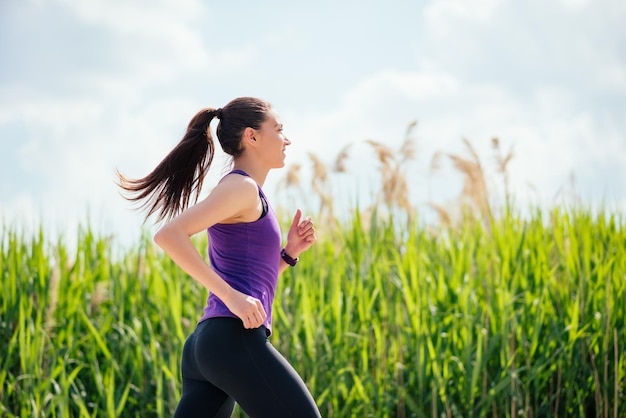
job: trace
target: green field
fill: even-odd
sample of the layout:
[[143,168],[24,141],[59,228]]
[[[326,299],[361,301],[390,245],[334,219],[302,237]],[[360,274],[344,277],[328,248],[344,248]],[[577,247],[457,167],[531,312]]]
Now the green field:
[[[556,209],[524,217],[508,214],[486,224],[469,217],[455,227],[421,226],[413,221],[355,212],[349,220],[326,230],[318,228],[319,240],[301,259],[299,265],[281,277],[275,307],[275,333],[270,339],[304,377],[325,417],[626,417],[626,230],[621,216],[584,210]],[[26,237],[12,226],[2,228],[0,315],[0,417],[170,417],[180,394],[179,362],[183,342],[200,315],[207,293],[166,258],[147,237],[120,256],[114,240],[95,236],[88,227],[82,228],[75,253],[61,242],[50,242],[44,233]],[[195,241],[203,253],[206,247],[205,236]]]

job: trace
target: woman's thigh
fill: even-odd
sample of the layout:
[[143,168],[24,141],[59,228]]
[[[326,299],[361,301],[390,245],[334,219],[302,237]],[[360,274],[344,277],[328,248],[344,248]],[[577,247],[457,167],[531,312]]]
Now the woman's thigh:
[[209,324],[201,325],[196,336],[195,355],[199,370],[206,380],[222,390],[235,400],[250,417],[320,417],[319,411],[307,387],[296,371],[287,361],[268,341],[263,327],[251,330],[244,329],[240,320],[232,318],[213,318]]

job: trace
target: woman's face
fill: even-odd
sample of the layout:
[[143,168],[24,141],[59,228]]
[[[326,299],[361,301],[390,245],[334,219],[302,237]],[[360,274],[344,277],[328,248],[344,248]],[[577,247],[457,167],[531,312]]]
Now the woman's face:
[[279,119],[278,115],[272,111],[270,111],[266,120],[261,124],[260,129],[255,131],[255,138],[259,145],[259,157],[271,168],[279,168],[284,166],[285,154],[286,147],[292,143],[283,133],[283,126]]

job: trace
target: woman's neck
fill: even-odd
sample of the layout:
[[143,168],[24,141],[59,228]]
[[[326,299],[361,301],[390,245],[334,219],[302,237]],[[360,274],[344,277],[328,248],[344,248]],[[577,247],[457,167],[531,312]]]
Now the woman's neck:
[[248,174],[260,187],[262,187],[266,179],[269,170],[259,166],[259,165],[244,159],[242,160],[238,159],[234,160],[233,169],[241,170]]

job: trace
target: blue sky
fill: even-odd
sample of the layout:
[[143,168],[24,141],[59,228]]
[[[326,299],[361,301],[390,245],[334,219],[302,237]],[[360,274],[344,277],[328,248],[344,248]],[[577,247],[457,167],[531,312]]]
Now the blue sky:
[[[335,179],[337,199],[355,194],[366,198],[377,178],[375,155],[364,140],[371,139],[399,149],[409,123],[416,120],[416,160],[407,168],[412,202],[425,218],[433,214],[427,203],[449,204],[461,191],[461,179],[446,159],[436,174],[428,170],[436,152],[466,155],[461,138],[468,138],[478,151],[488,172],[493,169],[490,139],[497,135],[505,149],[515,150],[510,166],[511,186],[520,206],[535,205],[550,206],[560,202],[575,177],[576,191],[586,203],[616,210],[626,210],[626,2],[619,0],[472,0],[301,2],[283,1],[251,2],[236,1],[0,0],[0,213],[4,220],[28,228],[43,222],[46,228],[69,236],[89,215],[93,227],[126,240],[138,235],[143,217],[119,196],[113,182],[116,167],[131,176],[144,176],[179,140],[189,119],[203,106],[222,106],[237,96],[258,96],[273,102],[293,143],[288,152],[287,165],[302,163],[304,180],[311,166],[310,151],[330,164],[345,145],[352,144],[347,173]],[[278,202],[287,194],[278,186],[286,171],[272,172],[264,188]],[[204,188],[208,191],[222,173],[228,161],[220,154]]]

